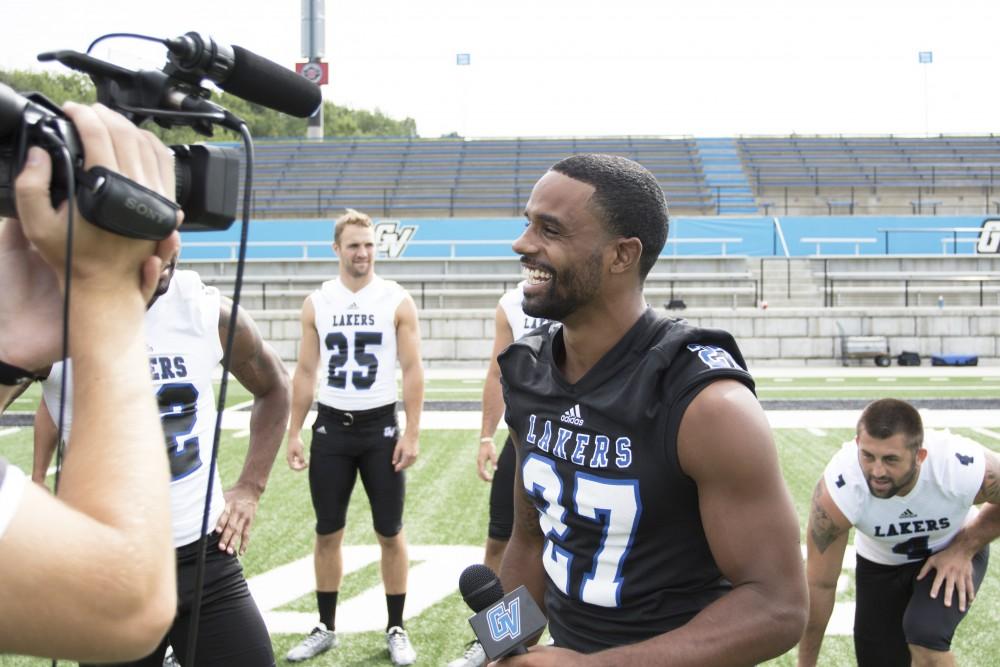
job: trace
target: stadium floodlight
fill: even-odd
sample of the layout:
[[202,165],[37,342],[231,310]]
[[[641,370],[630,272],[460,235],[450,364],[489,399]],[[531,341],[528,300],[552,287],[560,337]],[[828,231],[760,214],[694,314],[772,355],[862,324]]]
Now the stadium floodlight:
[[[925,136],[929,136],[929,112],[928,89],[928,69],[924,67],[924,116]],[[933,63],[933,51],[918,51],[918,63],[922,65],[928,65]]]

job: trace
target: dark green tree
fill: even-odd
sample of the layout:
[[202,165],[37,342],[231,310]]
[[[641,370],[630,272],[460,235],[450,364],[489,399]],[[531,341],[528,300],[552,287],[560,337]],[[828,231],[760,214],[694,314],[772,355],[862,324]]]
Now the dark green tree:
[[[416,123],[411,117],[396,121],[377,109],[373,111],[349,109],[324,101],[324,136],[418,137]],[[96,101],[96,90],[88,76],[78,73],[55,74],[50,72],[14,71],[0,70],[0,81],[21,92],[40,92],[59,105],[68,100],[88,103]],[[247,122],[254,138],[300,138],[305,136],[307,119],[295,118],[222,92],[212,94],[213,100]],[[186,126],[167,129],[148,122],[145,126],[168,144],[193,143],[207,140]],[[218,128],[213,139],[221,141],[234,141],[239,139],[234,132]]]

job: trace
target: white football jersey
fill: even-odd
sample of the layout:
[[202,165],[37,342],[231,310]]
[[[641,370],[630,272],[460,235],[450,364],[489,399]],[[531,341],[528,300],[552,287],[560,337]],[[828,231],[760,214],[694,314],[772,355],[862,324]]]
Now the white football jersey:
[[[175,548],[200,539],[216,415],[216,407],[212,377],[213,371],[222,359],[223,351],[219,336],[220,296],[216,288],[203,285],[198,274],[192,271],[176,271],[167,292],[157,300],[147,312],[145,323],[149,367],[159,407],[171,469],[171,512]],[[225,506],[220,478],[217,471],[212,484],[211,505],[208,526],[212,531]]]
[[917,483],[907,495],[881,499],[871,494],[859,461],[858,445],[853,441],[846,442],[825,468],[824,479],[828,490],[836,505],[856,529],[855,544],[857,553],[868,560],[885,565],[898,565],[922,559],[946,547],[965,523],[978,513],[972,502],[983,484],[985,469],[983,446],[971,440],[944,431],[940,432],[926,432],[924,445],[928,453],[920,468]]
[[[53,423],[58,429],[61,392],[61,382],[64,369],[64,365],[61,361],[53,364],[48,376],[41,382],[43,399],[51,417]],[[72,382],[72,364],[68,362],[65,367],[67,375],[66,382],[65,411],[63,416],[64,428],[64,441],[68,440],[68,436],[72,422],[72,407],[73,403]]]
[[513,340],[518,340],[531,331],[549,322],[548,319],[532,317],[525,314],[522,307],[524,297],[523,292],[524,280],[514,288],[506,292],[501,298],[499,303],[505,314],[512,330]]
[[351,292],[337,279],[327,281],[309,297],[313,305],[321,355],[319,402],[339,410],[366,410],[394,403],[397,397],[396,376],[397,351],[395,317],[396,310],[406,296],[405,290],[395,282],[376,277],[358,292]]
[[[174,547],[180,547],[200,539],[206,485],[214,434],[216,411],[212,372],[222,359],[223,351],[219,336],[220,298],[217,288],[204,286],[195,271],[177,270],[168,289],[147,311],[144,321],[149,366],[164,432],[171,474],[171,511]],[[43,397],[55,424],[58,419],[61,364],[57,362],[43,384]],[[208,530],[213,529],[224,508],[224,499],[220,477],[217,471],[213,483]],[[69,373],[65,417],[65,438],[68,442],[72,417],[72,365],[67,363]]]
[[1,539],[16,511],[20,503],[26,483],[26,477],[21,470],[0,458],[0,539]]

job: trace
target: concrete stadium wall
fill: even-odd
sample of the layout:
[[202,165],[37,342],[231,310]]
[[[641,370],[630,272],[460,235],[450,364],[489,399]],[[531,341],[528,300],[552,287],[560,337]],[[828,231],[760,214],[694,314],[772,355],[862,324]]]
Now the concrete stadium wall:
[[[912,307],[908,308],[872,308],[689,309],[680,314],[694,325],[728,330],[734,334],[750,365],[801,366],[829,366],[839,364],[841,345],[839,324],[846,336],[887,336],[892,356],[904,350],[918,352],[925,359],[933,354],[976,354],[984,365],[1000,365],[1000,307]],[[420,313],[424,360],[427,367],[485,367],[492,348],[494,310],[490,309],[430,310]],[[300,335],[299,314],[297,310],[252,312],[264,336],[287,362],[295,361]],[[871,360],[854,362],[871,365]]]

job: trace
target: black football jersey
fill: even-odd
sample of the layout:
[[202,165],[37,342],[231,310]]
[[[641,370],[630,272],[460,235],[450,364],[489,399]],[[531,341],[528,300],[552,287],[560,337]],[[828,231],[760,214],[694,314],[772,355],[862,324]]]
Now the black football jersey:
[[681,321],[660,317],[650,308],[627,333],[578,383],[568,384],[555,363],[563,347],[561,324],[552,323],[513,343],[500,357],[507,423],[520,439],[518,456],[523,488],[536,508],[545,538],[543,561],[547,576],[546,601],[550,631],[557,645],[588,653],[649,638],[680,626],[731,589],[711,555],[700,517],[696,485],[680,468],[677,452],[677,433],[684,410],[703,387],[720,378],[737,379],[753,390],[753,382],[732,336],[724,331],[694,328]]

